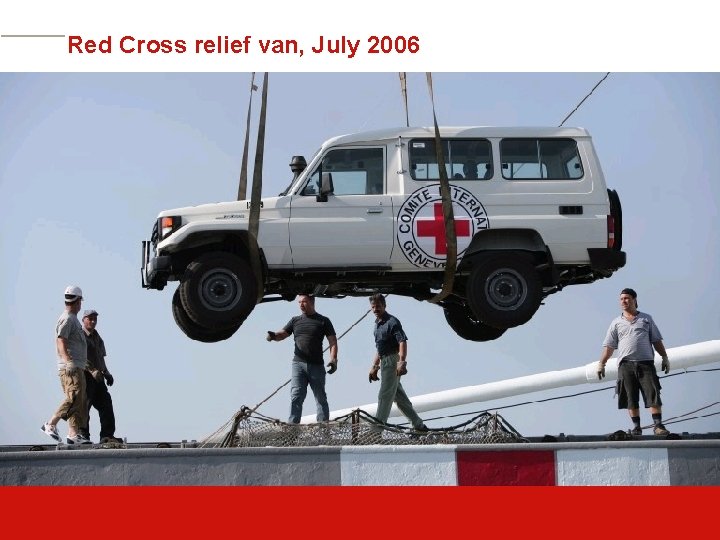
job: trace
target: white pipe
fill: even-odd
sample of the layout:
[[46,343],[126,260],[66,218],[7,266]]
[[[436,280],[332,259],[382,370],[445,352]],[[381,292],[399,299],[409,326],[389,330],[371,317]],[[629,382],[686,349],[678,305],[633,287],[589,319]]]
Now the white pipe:
[[[416,412],[427,412],[466,404],[486,401],[562,387],[590,383],[604,383],[617,379],[617,358],[611,358],[606,365],[606,379],[599,381],[597,374],[597,360],[576,368],[547,372],[474,386],[465,387],[412,397],[411,400]],[[716,362],[720,362],[720,339],[667,349],[672,371]],[[372,403],[330,412],[331,419],[346,415],[357,409],[361,409],[372,415],[376,413],[378,403]],[[301,423],[311,423],[316,421],[315,415],[302,416]],[[402,415],[394,405],[389,416],[394,417]],[[661,359],[656,353],[655,359],[656,369],[660,370]]]

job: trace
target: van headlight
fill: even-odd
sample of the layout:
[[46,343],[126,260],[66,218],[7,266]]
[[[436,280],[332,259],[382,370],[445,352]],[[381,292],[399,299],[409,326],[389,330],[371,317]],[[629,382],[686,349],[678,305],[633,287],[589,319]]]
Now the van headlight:
[[163,240],[181,227],[181,216],[166,216],[158,219],[158,227],[160,234],[160,240]]

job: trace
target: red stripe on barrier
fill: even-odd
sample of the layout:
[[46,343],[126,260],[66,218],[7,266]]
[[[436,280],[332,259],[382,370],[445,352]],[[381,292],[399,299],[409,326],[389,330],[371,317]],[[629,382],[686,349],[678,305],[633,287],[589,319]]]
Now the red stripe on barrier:
[[556,482],[555,455],[554,451],[457,451],[458,485],[465,486],[553,486]]

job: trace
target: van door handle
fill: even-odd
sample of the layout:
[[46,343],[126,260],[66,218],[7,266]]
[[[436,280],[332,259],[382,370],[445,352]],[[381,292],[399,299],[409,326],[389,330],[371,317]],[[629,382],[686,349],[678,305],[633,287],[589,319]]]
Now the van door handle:
[[368,208],[367,211],[368,214],[378,214],[383,212],[383,209],[381,208]]

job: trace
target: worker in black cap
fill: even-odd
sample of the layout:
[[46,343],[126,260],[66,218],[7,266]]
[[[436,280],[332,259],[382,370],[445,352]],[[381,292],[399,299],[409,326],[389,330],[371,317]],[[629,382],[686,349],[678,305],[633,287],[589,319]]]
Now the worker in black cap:
[[622,309],[621,315],[612,321],[604,341],[604,347],[597,369],[599,380],[605,377],[605,365],[616,349],[618,350],[618,409],[627,409],[633,424],[631,435],[642,435],[642,428],[640,424],[639,395],[641,392],[645,407],[650,409],[654,424],[653,433],[659,436],[668,436],[669,432],[662,423],[661,401],[660,394],[661,386],[654,363],[654,350],[662,357],[661,368],[667,375],[670,369],[670,365],[660,332],[651,316],[638,310],[637,294],[633,289],[625,288],[620,292],[620,305]]
[[90,439],[89,424],[89,413],[92,406],[98,411],[100,422],[100,443],[123,443],[122,439],[115,438],[115,418],[112,399],[107,387],[113,385],[114,379],[108,369],[105,361],[106,351],[104,342],[96,329],[98,314],[97,310],[92,309],[83,311],[82,322],[87,344],[86,388],[87,396],[88,421],[81,431],[86,438]]

